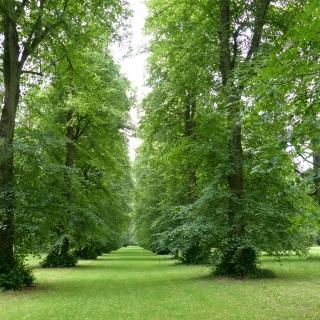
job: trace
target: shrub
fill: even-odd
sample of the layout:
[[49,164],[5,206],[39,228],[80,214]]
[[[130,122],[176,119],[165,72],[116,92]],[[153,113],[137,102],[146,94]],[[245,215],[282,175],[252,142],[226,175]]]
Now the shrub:
[[274,272],[270,270],[264,269],[259,268],[258,254],[256,250],[250,247],[244,248],[234,248],[224,250],[226,251],[215,250],[212,256],[213,271],[213,275],[220,276],[246,277],[258,279],[256,278],[274,278],[275,276]]
[[168,248],[162,248],[164,249],[160,249],[155,252],[157,255],[167,255],[171,254],[171,250]]
[[15,256],[12,262],[2,263],[0,270],[0,290],[8,290],[10,289],[17,290],[24,286],[30,286],[35,282],[35,277],[32,271],[29,266],[24,263],[23,257],[19,256]]
[[185,264],[206,264],[210,262],[211,253],[210,252],[210,248],[208,248],[204,246],[202,246],[197,243],[187,248],[183,248],[182,251],[181,262]]
[[75,251],[75,254],[81,259],[89,260],[90,259],[96,259],[99,254],[101,250],[99,250],[91,246],[85,246]]
[[58,246],[54,246],[56,247],[51,248],[47,255],[41,263],[42,268],[60,268],[73,267],[77,264],[78,260],[78,258],[76,254],[72,251],[64,251],[60,249],[62,248]]

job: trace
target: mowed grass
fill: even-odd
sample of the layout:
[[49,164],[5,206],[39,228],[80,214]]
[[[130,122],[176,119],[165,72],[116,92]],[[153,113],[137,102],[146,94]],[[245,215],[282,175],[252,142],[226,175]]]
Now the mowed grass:
[[37,266],[38,260],[34,259],[30,260],[37,277],[37,283],[34,289],[25,289],[21,291],[9,291],[0,293],[0,320],[39,319],[43,320],[54,319],[64,320],[69,319],[146,319],[150,320],[163,319],[292,319],[320,319],[320,248],[312,248],[309,258],[283,257],[280,264],[274,257],[262,257],[262,267],[273,268],[277,275],[276,279],[252,280],[217,278],[211,277],[209,268],[202,266],[187,266],[178,264],[168,256],[157,256],[138,247],[128,247],[100,257],[96,260],[80,261],[78,267],[67,269],[43,269]]

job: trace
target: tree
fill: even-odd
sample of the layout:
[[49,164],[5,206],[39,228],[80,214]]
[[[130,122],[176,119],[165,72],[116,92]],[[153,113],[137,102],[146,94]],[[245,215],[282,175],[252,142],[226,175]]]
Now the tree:
[[[277,46],[279,39],[285,36],[290,19],[303,9],[299,1],[292,1],[281,4],[263,0],[246,2],[230,1],[186,2],[153,0],[148,2],[149,14],[146,27],[151,36],[150,81],[155,90],[145,99],[155,110],[144,107],[146,112],[142,128],[144,137],[151,140],[163,153],[155,158],[164,164],[162,168],[172,176],[176,168],[175,163],[165,162],[170,154],[181,155],[175,144],[169,145],[169,141],[176,133],[179,127],[172,129],[169,124],[183,113],[182,92],[192,86],[197,106],[194,149],[203,150],[191,161],[197,172],[197,199],[190,205],[181,204],[174,209],[173,202],[167,204],[173,210],[162,211],[160,221],[177,221],[174,226],[159,234],[159,238],[181,243],[198,238],[205,248],[215,248],[215,273],[227,275],[248,275],[260,272],[257,266],[257,257],[261,250],[281,251],[292,250],[301,251],[310,243],[308,223],[296,226],[296,221],[303,219],[306,209],[313,209],[303,190],[297,187],[292,169],[294,160],[286,150],[273,143],[268,143],[268,137],[275,137],[266,131],[271,122],[272,115],[276,113],[275,133],[285,131],[286,123],[281,122],[282,116],[275,112],[274,104],[266,111],[259,110],[259,103],[253,95],[258,66],[263,64],[266,58]],[[161,97],[157,104],[151,101],[155,95]],[[158,116],[156,121],[149,120],[150,114]],[[177,200],[176,193],[170,193],[171,198]],[[274,222],[278,227],[273,229],[269,221]],[[263,131],[257,124],[262,124]],[[170,132],[163,135],[164,130]]]
[[[58,44],[63,46],[66,38],[75,37],[88,39],[89,35],[95,37],[103,33],[114,34],[118,27],[127,16],[127,11],[120,1],[107,2],[91,0],[84,5],[76,1],[19,1],[7,0],[0,3],[1,29],[3,47],[2,56],[2,66],[4,97],[0,126],[0,133],[2,141],[1,148],[0,178],[1,194],[1,205],[0,256],[1,273],[5,273],[15,265],[14,248],[15,227],[14,223],[15,197],[13,189],[14,180],[13,155],[13,146],[17,109],[21,95],[21,82],[24,76],[32,73],[43,74],[43,60],[49,52],[48,48]],[[93,22],[97,28],[94,34],[89,32]],[[53,57],[53,61],[60,58],[61,57]],[[45,60],[50,64],[50,60]],[[26,88],[29,83],[25,83]]]
[[[29,119],[33,124],[31,132],[29,127],[27,135],[31,134],[39,139],[35,144],[47,146],[44,151],[47,155],[46,164],[50,174],[50,166],[58,166],[63,181],[54,192],[61,195],[57,201],[60,205],[59,212],[50,214],[50,225],[53,232],[50,237],[49,255],[45,259],[43,266],[69,266],[68,261],[72,264],[77,263],[69,249],[73,248],[83,257],[92,251],[91,257],[97,252],[102,252],[107,242],[111,242],[112,248],[117,248],[120,244],[124,223],[130,210],[129,204],[131,181],[126,139],[123,132],[128,126],[128,112],[134,100],[129,96],[130,84],[120,73],[109,52],[104,48],[104,54],[100,45],[86,49],[69,51],[69,55],[56,66],[50,85],[37,89],[30,93],[26,108],[30,110]],[[57,110],[53,116],[49,111],[53,109]],[[41,136],[41,132],[48,132],[45,137]],[[40,141],[48,138],[47,143]],[[72,60],[72,68],[69,67]]]

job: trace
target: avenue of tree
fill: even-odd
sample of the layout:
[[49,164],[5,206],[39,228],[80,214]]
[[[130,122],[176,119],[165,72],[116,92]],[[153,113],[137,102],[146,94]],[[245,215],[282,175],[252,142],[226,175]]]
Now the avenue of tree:
[[112,43],[128,40],[130,11],[127,0],[0,0],[1,34],[1,90],[2,104],[0,124],[0,288],[14,289],[33,284],[34,275],[24,262],[26,253],[43,254],[42,267],[74,267],[79,258],[90,259],[119,248],[129,240],[158,253],[173,253],[185,263],[211,263],[215,274],[231,276],[273,276],[271,272],[259,270],[258,258],[262,250],[276,255],[291,252],[302,254],[319,238],[320,169],[319,100],[320,11],[317,0],[147,0],[148,14],[145,30],[150,40],[146,49],[149,53],[147,83],[151,90],[141,103],[142,116],[138,134],[143,141],[132,169],[128,154],[128,135],[132,134],[129,112],[136,99],[128,80],[122,75],[110,52]]
[[129,113],[134,97],[128,81],[121,75],[119,66],[114,63],[109,47],[115,41],[121,41],[127,34],[130,11],[127,1],[113,0],[109,1],[93,0],[86,1],[54,0],[26,1],[2,0],[0,4],[1,26],[1,66],[2,108],[0,123],[1,148],[0,167],[0,288],[16,288],[33,283],[34,277],[30,270],[24,265],[23,258],[24,253],[47,253],[41,265],[45,267],[61,267],[74,266],[79,258],[96,258],[98,254],[119,248],[124,242],[123,236],[130,211],[130,194],[132,186],[126,132],[130,131]]
[[263,251],[279,254],[291,251],[302,253],[315,242],[319,228],[319,142],[319,39],[320,14],[317,1],[291,0],[276,1],[266,0],[185,0],[147,0],[149,12],[145,29],[151,40],[149,44],[148,83],[152,90],[144,100],[142,106],[143,115],[139,133],[143,143],[139,150],[135,166],[136,189],[135,194],[135,217],[137,221],[137,243],[157,252],[182,250],[182,260],[187,263],[210,262],[216,275],[250,275],[260,273],[257,257]]

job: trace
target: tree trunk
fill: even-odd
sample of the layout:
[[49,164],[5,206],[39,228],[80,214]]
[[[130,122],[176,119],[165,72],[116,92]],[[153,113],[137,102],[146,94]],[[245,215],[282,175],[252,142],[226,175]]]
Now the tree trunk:
[[230,20],[229,11],[230,1],[226,0],[220,0],[220,18],[221,22],[220,39],[220,69],[222,77],[222,83],[227,96],[226,102],[228,117],[228,122],[229,126],[228,131],[230,134],[228,138],[228,161],[229,167],[228,180],[228,184],[230,192],[228,220],[231,234],[233,234],[235,230],[235,216],[242,211],[241,205],[242,201],[243,185],[243,161],[242,142],[241,119],[239,105],[239,98],[237,98],[235,92],[233,92],[235,87],[233,81],[233,67],[231,59],[230,44]]
[[[195,139],[194,133],[195,125],[195,124],[196,101],[192,101],[192,96],[191,98],[188,94],[188,102],[185,107],[184,120],[185,125],[185,129],[184,136],[186,137],[190,137],[191,139]],[[194,203],[196,200],[195,188],[196,186],[196,172],[190,168],[190,172],[188,180],[188,191],[189,203]]]
[[71,110],[70,109],[67,113],[67,128],[66,137],[68,140],[66,146],[66,151],[67,149],[66,156],[66,160],[65,164],[67,168],[73,168],[75,155],[75,148],[74,144],[75,140],[74,129],[72,123],[73,115],[73,111]]
[[[66,161],[65,163],[67,170],[66,169],[65,180],[66,186],[65,195],[68,204],[71,200],[71,185],[72,183],[70,175],[69,168],[72,169],[74,165],[75,153],[75,144],[74,146],[75,140],[74,129],[72,124],[73,116],[73,112],[72,110],[68,110],[67,115],[67,127],[66,138],[68,139],[66,145]],[[70,245],[69,238],[65,237],[62,248],[62,253],[67,253],[69,249],[69,243]],[[67,207],[67,211],[69,212],[69,210]]]
[[13,18],[10,13],[14,11],[14,1],[6,1],[4,5],[6,5],[7,15],[3,17],[2,26],[4,31],[3,46],[3,71],[5,96],[0,121],[0,148],[1,152],[0,165],[0,189],[1,195],[0,208],[1,212],[0,221],[0,265],[2,265],[2,261],[8,264],[13,263],[14,224],[14,207],[15,209],[13,186],[14,181],[13,174],[13,153],[12,146],[14,135],[16,112],[20,94],[19,87],[21,73],[21,69],[19,61],[19,51],[18,38],[14,16]]
[[245,255],[245,251],[242,244],[245,234],[245,230],[243,214],[243,206],[242,202],[243,196],[243,162],[242,139],[242,134],[240,110],[239,102],[241,98],[236,96],[235,87],[233,76],[233,72],[235,57],[232,57],[230,47],[231,26],[230,19],[230,0],[220,0],[220,19],[221,27],[219,36],[220,44],[220,69],[222,80],[222,84],[227,97],[225,102],[228,115],[228,132],[229,132],[227,149],[228,153],[228,174],[227,178],[229,190],[230,191],[228,212],[227,216],[229,229],[227,247],[222,249],[224,252],[221,265],[222,270],[218,273],[235,274],[239,273],[238,270],[242,269],[241,260],[247,260],[243,257],[237,260],[237,257]]
[[[247,245],[245,239],[245,220],[243,206],[243,195],[244,169],[242,143],[242,133],[240,107],[240,101],[241,97],[237,92],[237,86],[235,82],[233,72],[237,62],[238,46],[237,34],[231,34],[231,24],[232,18],[230,15],[230,0],[220,0],[220,29],[219,33],[220,51],[220,70],[223,88],[226,95],[225,105],[228,116],[228,144],[227,148],[228,154],[228,173],[227,180],[230,193],[229,200],[228,212],[227,216],[229,229],[227,247],[222,249],[223,256],[218,273],[225,274],[234,274],[243,275],[254,271],[256,267],[256,255],[255,250]],[[271,0],[257,0],[253,33],[250,46],[245,60],[246,62],[252,60],[260,45],[265,18]],[[233,44],[231,45],[231,36],[233,36]],[[230,52],[233,47],[233,54]]]
[[[73,125],[72,121],[73,119],[73,109],[68,109],[66,116],[66,122],[67,126],[66,135],[67,140],[66,145],[66,158],[65,163],[66,169],[64,177],[65,184],[65,188],[63,191],[63,196],[66,200],[67,205],[66,210],[66,220],[68,220],[68,218],[71,214],[69,206],[71,199],[71,194],[72,180],[71,173],[69,169],[72,169],[74,165],[75,153],[75,137]],[[69,267],[75,265],[76,261],[71,258],[69,254],[70,242],[69,238],[66,234],[62,240],[62,244],[58,247],[52,247],[49,251],[42,265],[45,267]],[[66,225],[67,221],[63,221],[59,226],[60,234],[63,234],[64,230],[66,230]]]
[[314,195],[316,198],[317,205],[320,206],[320,154],[317,154],[313,156],[313,165],[314,177],[313,182],[314,180],[315,190]]
[[[195,124],[196,102],[194,96],[190,94],[187,94],[187,102],[185,107],[184,118],[185,129],[184,132],[184,136],[190,138],[190,140],[195,140]],[[198,257],[202,256],[201,248],[197,239],[188,249],[182,251],[182,261],[187,264],[191,263],[192,264],[200,263],[203,261]],[[196,193],[196,186],[197,180],[196,173],[189,161],[189,167],[188,165],[189,172],[188,183],[187,181],[188,187],[188,198],[187,200],[190,205],[195,202],[197,198]]]

